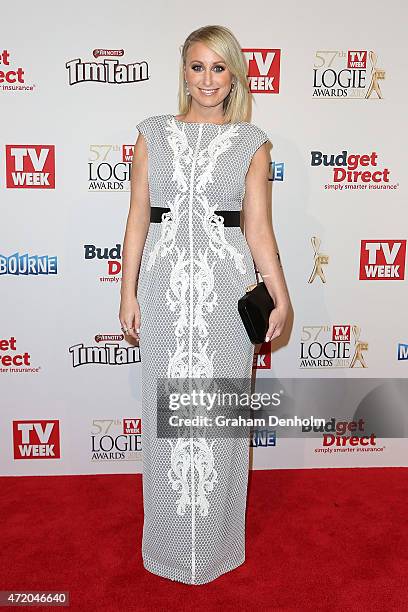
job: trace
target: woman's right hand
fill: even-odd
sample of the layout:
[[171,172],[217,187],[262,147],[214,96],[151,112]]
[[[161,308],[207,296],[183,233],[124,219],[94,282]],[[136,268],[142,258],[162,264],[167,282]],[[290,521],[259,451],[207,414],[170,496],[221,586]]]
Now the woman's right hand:
[[128,297],[122,297],[120,305],[119,318],[121,326],[129,331],[123,332],[139,341],[139,337],[141,321],[140,308],[139,303],[135,295]]

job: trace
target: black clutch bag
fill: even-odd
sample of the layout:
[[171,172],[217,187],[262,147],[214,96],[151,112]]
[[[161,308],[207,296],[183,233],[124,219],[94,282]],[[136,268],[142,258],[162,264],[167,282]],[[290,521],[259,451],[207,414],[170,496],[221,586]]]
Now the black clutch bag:
[[250,340],[254,344],[264,343],[266,334],[269,325],[269,318],[271,311],[275,308],[275,304],[268,291],[263,281],[247,287],[245,295],[238,300],[238,310]]

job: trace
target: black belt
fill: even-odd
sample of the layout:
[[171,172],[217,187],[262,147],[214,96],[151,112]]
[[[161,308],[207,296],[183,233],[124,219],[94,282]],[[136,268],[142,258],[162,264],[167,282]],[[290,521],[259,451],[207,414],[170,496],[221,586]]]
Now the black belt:
[[[214,211],[216,215],[221,215],[224,219],[224,227],[240,227],[240,211]],[[150,218],[150,222],[158,223],[162,221],[162,214],[170,211],[170,208],[153,206],[151,207]]]

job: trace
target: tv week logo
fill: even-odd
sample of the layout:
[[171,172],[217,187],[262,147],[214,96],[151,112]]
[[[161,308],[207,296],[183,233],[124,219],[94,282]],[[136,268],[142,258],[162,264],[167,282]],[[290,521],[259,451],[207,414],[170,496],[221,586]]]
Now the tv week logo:
[[139,418],[127,418],[123,419],[123,434],[128,435],[140,435],[141,433],[141,419]]
[[134,144],[131,144],[127,145],[122,145],[122,162],[125,163],[131,163],[133,159],[134,149]]
[[55,189],[55,145],[6,145],[6,184],[7,188],[22,188]]
[[242,50],[248,62],[248,76],[249,86],[251,93],[261,93],[278,94],[280,85],[280,67],[281,49],[261,49],[247,48]]
[[59,424],[59,420],[23,420],[21,421],[13,421],[13,435],[14,459],[55,459],[60,458],[60,445]]
[[367,65],[367,51],[348,51],[347,66],[348,69],[354,69],[359,68],[366,69]]
[[253,360],[253,368],[258,369],[271,369],[271,347],[270,342],[266,343],[264,342],[257,353],[254,353]]
[[406,240],[361,240],[360,263],[360,280],[404,280],[405,274],[406,244]]
[[351,338],[351,325],[333,325],[332,336],[332,340],[336,342],[350,342]]

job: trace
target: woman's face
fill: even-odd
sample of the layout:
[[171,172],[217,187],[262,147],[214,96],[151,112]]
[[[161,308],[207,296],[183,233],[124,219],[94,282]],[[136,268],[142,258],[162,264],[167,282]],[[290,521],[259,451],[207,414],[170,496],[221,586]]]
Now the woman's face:
[[184,72],[188,88],[192,98],[197,104],[207,107],[214,107],[220,105],[230,92],[233,78],[232,74],[221,57],[201,42],[196,42],[188,48],[186,59],[186,64]]

